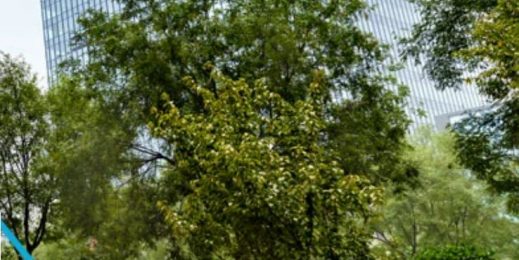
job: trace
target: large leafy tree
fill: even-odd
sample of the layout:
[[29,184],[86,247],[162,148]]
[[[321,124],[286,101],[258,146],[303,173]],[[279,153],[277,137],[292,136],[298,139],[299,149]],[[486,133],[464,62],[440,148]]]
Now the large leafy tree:
[[[141,175],[143,162],[146,158],[128,150],[130,141],[135,139],[136,134],[121,114],[112,114],[113,110],[107,108],[108,104],[95,92],[83,87],[80,81],[64,78],[47,92],[49,118],[52,123],[52,132],[48,135],[49,144],[47,145],[48,161],[58,179],[56,188],[59,192],[61,215],[60,225],[65,232],[57,244],[69,248],[75,254],[106,259],[126,259],[139,253],[142,246],[153,239],[161,219],[161,215],[155,204],[157,194],[156,183],[151,176]],[[94,240],[96,245],[91,251],[85,246]]]
[[375,236],[378,245],[374,250],[380,258],[397,259],[410,258],[422,255],[417,259],[460,259],[460,255],[476,254],[472,246],[495,252],[495,256],[500,259],[514,259],[518,257],[516,249],[518,245],[514,239],[519,226],[513,219],[506,216],[503,198],[493,197],[485,191],[486,182],[474,180],[469,171],[458,164],[455,151],[455,140],[451,134],[433,134],[428,130],[423,130],[413,138],[414,149],[406,155],[416,163],[421,174],[418,179],[420,186],[414,190],[409,190],[396,195],[389,195],[381,222],[377,224]]
[[92,13],[81,21],[85,30],[77,37],[78,43],[89,45],[91,61],[90,69],[100,74],[92,74],[98,82],[102,75],[116,73],[123,78],[117,79],[127,92],[124,98],[140,103],[145,113],[160,100],[160,94],[167,92],[178,106],[182,105],[194,96],[181,81],[182,77],[188,75],[200,82],[215,87],[210,77],[210,70],[204,69],[207,64],[212,64],[229,76],[236,79],[240,77],[252,81],[264,77],[277,88],[277,92],[287,99],[293,101],[304,98],[311,71],[318,68],[325,69],[328,76],[326,84],[332,88],[358,92],[365,84],[360,80],[366,77],[366,68],[375,66],[382,56],[377,41],[354,26],[355,19],[365,7],[363,1],[263,1],[251,0],[229,1],[150,1],[132,0],[123,2],[125,7],[121,14],[110,18],[100,13]]
[[364,259],[369,257],[368,245],[369,235],[363,225],[371,214],[371,209],[380,198],[378,190],[360,175],[346,174],[334,159],[334,150],[326,149],[322,144],[325,127],[323,104],[328,90],[323,84],[321,74],[315,74],[315,82],[310,85],[307,98],[292,104],[273,92],[264,80],[257,81],[252,87],[245,80],[233,81],[215,73],[216,92],[186,77],[187,85],[202,97],[203,108],[208,113],[198,114],[186,114],[171,102],[164,112],[159,112],[157,125],[151,125],[156,135],[164,138],[177,148],[171,156],[171,164],[164,176],[170,187],[171,197],[161,203],[174,237],[187,245],[189,250],[178,248],[178,257],[190,258],[189,252],[200,258],[209,257],[243,259],[302,259],[311,258],[346,259]]
[[55,211],[54,203],[57,198],[56,188],[56,178],[46,161],[46,140],[49,130],[48,123],[46,119],[45,101],[37,86],[37,81],[27,64],[4,53],[0,53],[0,207],[2,214],[2,218],[22,242],[29,252],[33,252],[48,234],[51,216]]
[[[150,116],[150,107],[162,108],[160,96],[165,92],[182,111],[202,112],[201,97],[186,86],[182,79],[186,75],[217,92],[209,71],[214,67],[233,79],[243,78],[250,84],[262,78],[275,87],[274,91],[290,102],[306,99],[311,72],[316,69],[324,71],[326,75],[323,84],[340,100],[349,99],[330,110],[330,139],[343,153],[338,159],[346,172],[362,171],[378,180],[389,180],[398,178],[402,170],[394,170],[408,122],[400,106],[406,91],[396,94],[384,87],[395,84],[386,78],[377,76],[384,58],[383,50],[374,37],[361,31],[355,23],[366,7],[365,1],[279,1],[267,0],[213,1],[122,1],[125,7],[120,14],[109,17],[101,13],[92,12],[81,20],[84,30],[76,36],[77,43],[87,45],[89,50],[89,64],[80,75],[89,85],[114,101],[117,113],[132,115],[136,124],[142,124],[155,119]],[[331,103],[331,95],[325,102]],[[359,145],[370,142],[374,145]],[[349,160],[352,156],[360,159]]]
[[[288,106],[312,100],[309,89],[315,70],[323,71],[318,84],[323,88],[320,119],[325,126],[317,149],[330,148],[326,161],[334,159],[344,175],[363,175],[376,182],[407,179],[413,172],[400,165],[400,155],[408,122],[401,107],[405,92],[395,93],[385,87],[395,83],[379,75],[384,55],[383,50],[374,37],[358,29],[355,22],[364,11],[366,6],[363,1],[280,1],[274,0],[204,1],[130,0],[122,1],[124,8],[121,13],[109,16],[99,12],[90,12],[81,19],[82,29],[76,38],[76,43],[87,47],[89,58],[85,66],[69,67],[71,88],[61,93],[76,93],[73,88],[82,88],[79,100],[55,98],[56,102],[66,102],[70,105],[62,105],[65,125],[77,129],[64,134],[58,139],[69,147],[77,147],[90,161],[82,161],[83,155],[68,153],[59,159],[64,174],[75,174],[64,187],[72,195],[82,194],[82,200],[92,206],[70,211],[78,221],[70,221],[70,226],[87,229],[102,219],[96,211],[107,211],[106,205],[95,203],[106,201],[112,191],[112,184],[140,183],[152,190],[149,202],[164,200],[168,207],[190,199],[208,198],[203,194],[190,193],[190,179],[210,169],[196,167],[189,170],[172,159],[177,153],[187,157],[193,151],[190,143],[179,143],[165,134],[155,134],[156,139],[138,138],[147,133],[146,124],[150,122],[160,126],[155,113],[169,113],[170,101],[182,116],[211,120],[211,112],[206,107],[207,98],[182,79],[188,76],[218,100],[220,93],[216,79],[210,73],[216,69],[234,80],[242,79],[253,90],[256,80],[262,79],[269,88],[269,92],[278,96]],[[286,135],[287,147],[303,147],[309,143],[298,131],[277,134]],[[235,141],[247,140],[248,118],[239,121],[246,125],[232,125]],[[151,177],[144,168],[155,162],[163,179]],[[243,165],[243,171],[256,171],[261,168],[261,164]],[[266,105],[261,113],[272,114],[277,105]],[[283,162],[275,161],[264,172],[276,174],[275,166]],[[165,164],[173,165],[166,175],[159,168]],[[82,189],[95,183],[103,184],[98,188],[93,190]],[[363,236],[353,232],[349,236],[353,241]],[[224,157],[221,163],[232,163],[232,158]],[[89,219],[80,218],[83,213],[94,217]],[[227,225],[236,219],[217,222]],[[75,112],[65,108],[77,105]],[[94,114],[94,124],[90,123],[90,114]],[[86,167],[74,167],[75,161]],[[239,176],[240,171],[234,170],[229,172]],[[169,131],[174,125],[162,126]],[[332,105],[332,96],[339,96],[335,101]],[[227,131],[220,122],[221,129],[216,131]],[[157,179],[160,183],[150,188]],[[344,255],[347,249],[336,254]],[[317,256],[323,252],[311,252]],[[88,117],[80,116],[84,111]],[[182,237],[177,233],[175,239]]]
[[408,54],[425,63],[425,68],[431,77],[437,81],[439,88],[460,87],[463,82],[467,81],[478,87],[481,93],[487,96],[492,104],[487,110],[470,117],[454,127],[459,134],[458,143],[461,160],[481,178],[487,180],[496,192],[505,193],[510,197],[509,204],[511,210],[518,210],[519,192],[518,164],[519,126],[519,78],[518,74],[519,46],[519,5],[518,1],[494,0],[477,1],[463,0],[440,1],[434,0],[416,0],[424,19],[415,26],[412,36],[406,40],[408,44]]
[[403,41],[406,45],[405,52],[406,56],[415,58],[417,63],[423,63],[425,71],[437,83],[437,87],[441,89],[461,87],[463,80],[463,76],[466,72],[467,68],[461,58],[456,54],[461,50],[469,48],[475,45],[475,41],[473,33],[476,21],[490,12],[497,4],[497,0],[410,0],[410,2],[415,3],[419,9],[422,18],[419,23],[415,24],[411,36]]

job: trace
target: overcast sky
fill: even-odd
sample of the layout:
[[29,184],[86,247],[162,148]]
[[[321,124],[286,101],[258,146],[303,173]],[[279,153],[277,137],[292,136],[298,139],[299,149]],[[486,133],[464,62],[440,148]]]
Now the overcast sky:
[[0,50],[16,56],[21,55],[32,66],[33,71],[37,73],[42,86],[46,86],[46,68],[41,18],[40,5],[40,0],[0,0]]

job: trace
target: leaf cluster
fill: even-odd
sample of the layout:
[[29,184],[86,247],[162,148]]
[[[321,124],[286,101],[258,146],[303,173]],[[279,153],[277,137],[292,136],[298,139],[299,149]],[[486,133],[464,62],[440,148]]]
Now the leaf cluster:
[[414,27],[412,36],[404,42],[407,44],[407,55],[425,63],[425,70],[436,81],[439,88],[459,87],[465,82],[475,85],[492,103],[489,107],[475,113],[453,127],[454,131],[458,133],[457,144],[462,162],[480,178],[489,182],[497,192],[507,194],[510,198],[509,206],[512,211],[517,211],[517,183],[518,161],[517,150],[519,143],[519,82],[518,67],[519,54],[517,50],[519,46],[519,5],[517,1],[495,0],[482,1],[462,0],[437,1],[432,0],[416,1],[424,19]]
[[171,201],[164,201],[160,203],[174,236],[185,241],[196,257],[245,258],[367,258],[368,254],[366,241],[367,235],[360,225],[370,214],[370,207],[379,201],[379,191],[363,178],[357,175],[346,175],[322,144],[324,129],[322,104],[327,94],[321,83],[319,73],[309,88],[309,97],[305,100],[291,104],[270,89],[263,80],[250,87],[244,80],[235,81],[221,76],[215,71],[213,76],[217,86],[217,94],[187,78],[192,89],[203,96],[204,114],[184,114],[171,102],[168,111],[158,114],[158,124],[152,126],[156,135],[164,137],[177,148],[173,154],[175,163],[165,174],[171,189],[178,197]]

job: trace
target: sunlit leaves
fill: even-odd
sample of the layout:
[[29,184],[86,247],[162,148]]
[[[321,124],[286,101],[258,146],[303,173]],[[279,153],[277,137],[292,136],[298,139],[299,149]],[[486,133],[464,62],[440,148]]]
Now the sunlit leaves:
[[175,236],[183,238],[195,254],[202,256],[216,255],[241,258],[254,255],[263,257],[288,258],[336,256],[341,257],[367,256],[365,240],[367,235],[357,224],[369,217],[371,206],[380,201],[380,191],[360,176],[345,174],[322,144],[324,124],[322,103],[327,94],[323,89],[318,73],[309,89],[309,98],[291,104],[275,93],[261,80],[250,86],[244,80],[233,81],[214,72],[213,76],[218,90],[213,93],[189,79],[191,89],[202,95],[205,113],[195,114],[183,114],[171,101],[165,112],[158,115],[157,125],[153,126],[155,134],[168,140],[176,148],[173,155],[176,164],[171,166],[164,177],[174,184],[171,189],[184,191],[176,201],[163,201],[160,205]]
[[[475,179],[469,170],[463,168],[457,162],[455,146],[455,140],[451,134],[433,134],[429,131],[420,131],[421,135],[416,135],[413,142],[415,150],[408,152],[407,157],[415,162],[421,173],[418,178],[420,185],[414,190],[395,195],[388,194],[381,222],[376,225],[374,253],[382,259],[400,259],[421,256],[417,259],[444,259],[435,257],[442,256],[446,258],[459,254],[478,255],[474,247],[482,249],[481,254],[485,255],[483,251],[493,251],[498,259],[517,258],[517,242],[514,238],[519,226],[510,216],[505,215],[504,198],[492,196],[486,189],[486,183]],[[450,245],[468,245],[455,250]]]

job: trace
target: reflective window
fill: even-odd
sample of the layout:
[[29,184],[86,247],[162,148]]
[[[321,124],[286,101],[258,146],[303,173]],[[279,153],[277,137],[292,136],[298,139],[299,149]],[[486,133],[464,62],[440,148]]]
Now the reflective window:
[[71,58],[78,58],[83,63],[86,59],[84,51],[75,51],[75,56],[73,52],[79,48],[73,48],[71,41],[73,36],[78,28],[77,20],[82,13],[89,8],[93,8],[101,10],[110,10],[116,13],[119,9],[119,4],[113,2],[113,0],[43,0],[41,1],[45,42],[46,59],[48,70],[49,87],[51,86],[57,77],[56,73],[59,65],[64,61]]
[[[110,13],[120,11],[120,6],[112,0],[42,0],[44,33],[50,86],[55,79],[58,65],[65,60],[71,58],[79,58],[82,64],[86,63],[85,50],[80,47],[71,46],[71,38],[79,27],[76,20],[86,10],[90,8],[102,9]],[[399,80],[410,88],[410,96],[408,102],[407,112],[415,123],[412,128],[424,123],[434,125],[435,117],[445,114],[459,112],[486,105],[484,99],[477,93],[475,88],[467,86],[458,91],[453,90],[439,91],[435,89],[433,84],[422,71],[420,67],[416,66],[410,62],[406,62],[406,68],[396,74]],[[397,46],[398,39],[409,34],[412,25],[420,19],[419,14],[415,11],[415,7],[407,0],[367,0],[368,4],[376,7],[370,14],[367,20],[360,20],[359,24],[363,29],[372,33],[385,43],[393,45],[390,53],[394,56],[398,56],[399,50]],[[427,113],[427,118],[420,118],[416,112],[418,109],[423,110]]]
[[[450,89],[443,91],[436,90],[433,83],[423,72],[422,68],[409,61],[404,64],[405,68],[396,74],[399,80],[410,88],[410,94],[408,102],[407,113],[414,122],[410,130],[415,129],[418,125],[427,124],[435,126],[435,118],[447,114],[463,113],[465,111],[480,107],[487,105],[482,96],[478,94],[475,88],[470,86],[465,86],[459,90],[454,90]],[[393,47],[390,53],[397,58],[399,52],[398,39],[407,36],[411,31],[412,25],[419,21],[420,15],[416,10],[414,5],[407,0],[366,0],[369,5],[374,6],[374,10],[370,13],[367,19],[359,22],[359,26],[364,30],[373,33],[378,39],[387,44],[391,44]],[[426,117],[422,118],[416,113],[419,109],[426,112]]]

